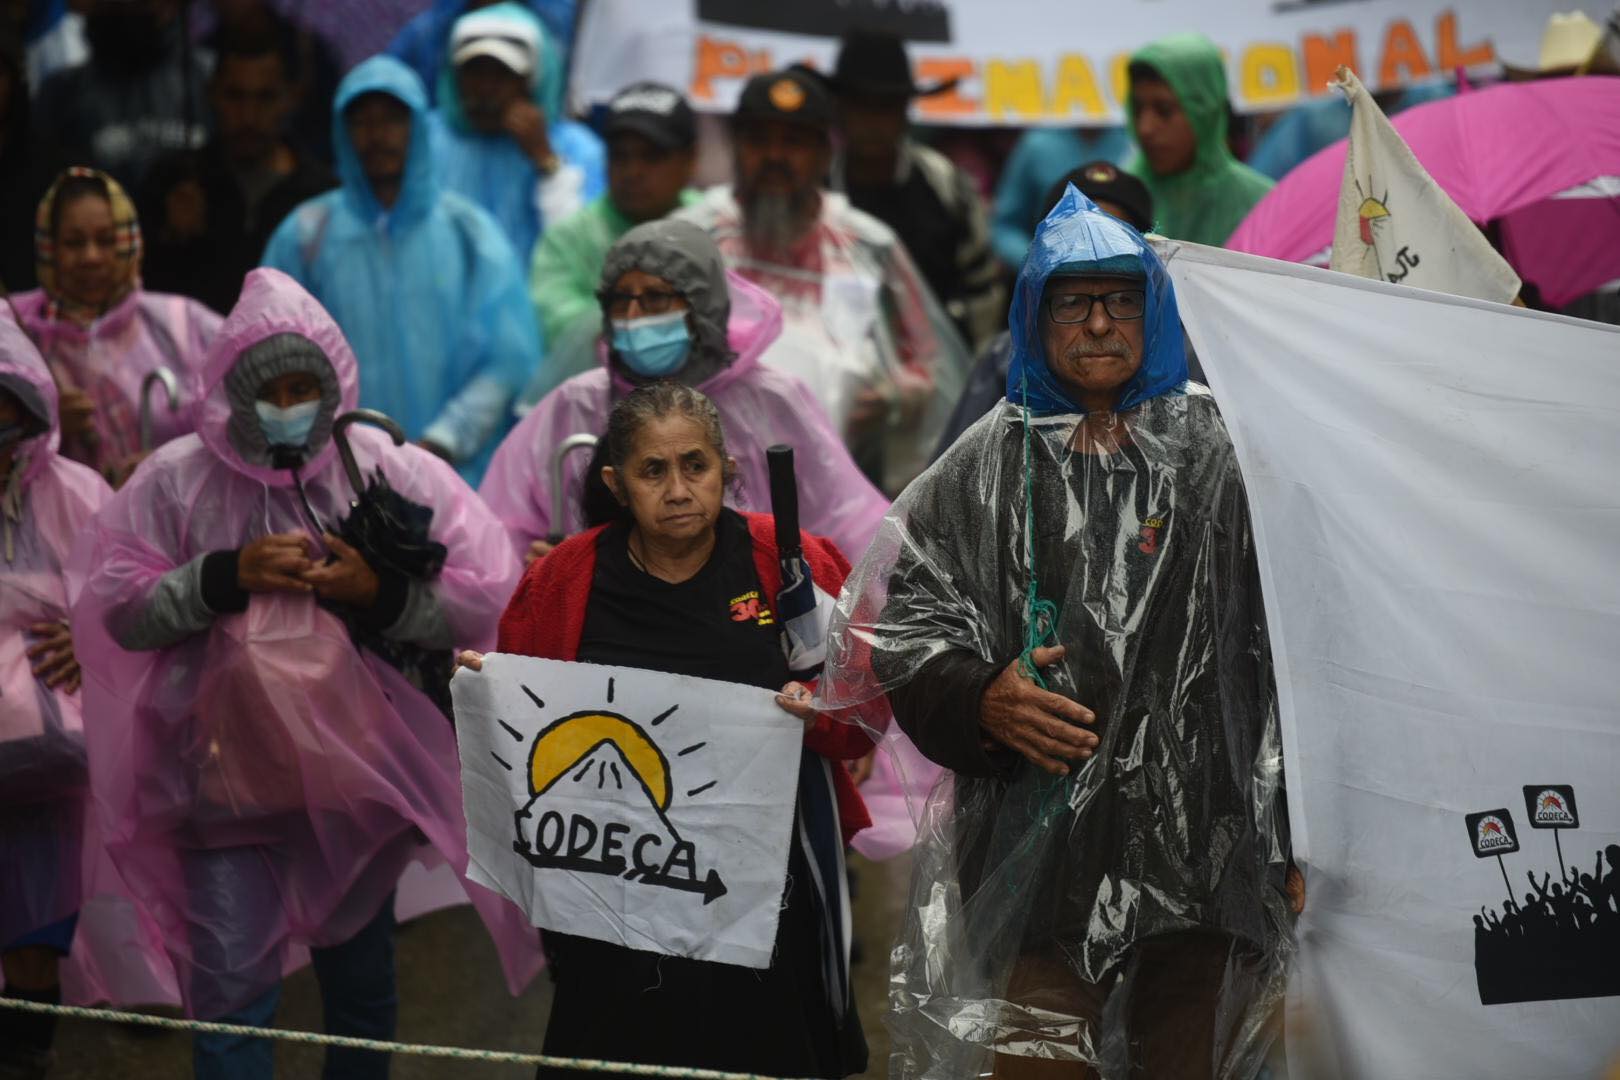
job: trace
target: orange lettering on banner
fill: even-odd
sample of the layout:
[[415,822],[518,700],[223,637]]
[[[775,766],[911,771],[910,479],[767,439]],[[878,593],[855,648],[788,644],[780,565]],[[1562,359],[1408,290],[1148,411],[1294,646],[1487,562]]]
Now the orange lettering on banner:
[[1281,43],[1256,43],[1243,49],[1240,65],[1240,94],[1250,105],[1261,106],[1296,100],[1300,96],[1299,69],[1293,49]]
[[1454,11],[1447,10],[1438,17],[1436,25],[1437,48],[1440,71],[1449,72],[1460,67],[1466,68],[1492,63],[1495,59],[1494,47],[1489,39],[1465,49],[1458,47],[1457,17]]
[[1306,75],[1305,91],[1309,96],[1322,93],[1341,65],[1359,73],[1360,69],[1357,54],[1357,36],[1354,30],[1342,29],[1335,32],[1331,39],[1313,33],[1304,35],[1302,45]]
[[702,34],[698,40],[696,61],[690,89],[691,96],[695,101],[707,102],[715,100],[713,81],[717,78],[741,79],[758,72],[771,70],[771,57],[768,51],[760,50],[750,53],[735,42],[714,39]]
[[1004,118],[1010,111],[1018,119],[1037,119],[1043,115],[1042,79],[1038,65],[1032,60],[1011,62],[998,60],[988,62],[985,83],[985,110],[991,117]]
[[1107,111],[1091,65],[1084,55],[1076,54],[1065,54],[1060,57],[1054,89],[1047,112],[1052,116],[1069,117],[1077,106],[1085,118],[1101,118]]
[[[1384,87],[1419,81],[1431,75],[1433,70],[1415,31],[1409,21],[1400,18],[1389,25],[1384,39],[1379,69],[1379,86]],[[1407,74],[1404,79],[1399,75],[1403,68]]]
[[[959,86],[950,90],[917,100],[917,112],[920,117],[931,119],[948,119],[976,114],[980,107],[980,102],[962,95]],[[916,77],[921,84],[943,82],[953,78],[970,79],[976,75],[975,63],[969,58],[923,58],[916,62]]]

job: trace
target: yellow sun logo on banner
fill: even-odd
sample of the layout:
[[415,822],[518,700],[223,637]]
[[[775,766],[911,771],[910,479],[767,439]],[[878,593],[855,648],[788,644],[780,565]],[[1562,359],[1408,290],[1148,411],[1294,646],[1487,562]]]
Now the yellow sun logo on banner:
[[668,759],[637,725],[619,715],[600,711],[585,711],[559,719],[537,736],[531,750],[529,766],[530,790],[533,795],[542,795],[596,748],[606,743],[617,748],[658,809],[667,812],[671,798],[671,782]]

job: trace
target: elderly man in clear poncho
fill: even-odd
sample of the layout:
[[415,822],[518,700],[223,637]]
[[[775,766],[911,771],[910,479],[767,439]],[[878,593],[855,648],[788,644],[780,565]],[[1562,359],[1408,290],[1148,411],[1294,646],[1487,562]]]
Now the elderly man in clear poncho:
[[951,771],[930,797],[921,831],[909,918],[894,949],[891,1001],[895,1077],[1250,1077],[1266,1051],[1293,946],[1290,907],[1303,904],[1303,882],[1290,867],[1274,688],[1245,495],[1229,439],[1209,391],[1188,381],[1176,302],[1166,270],[1141,236],[1070,189],[1039,229],[1018,281],[1010,319],[1015,348],[1006,397],[901,496],[840,600],[821,703],[839,709],[884,694],[919,750]]

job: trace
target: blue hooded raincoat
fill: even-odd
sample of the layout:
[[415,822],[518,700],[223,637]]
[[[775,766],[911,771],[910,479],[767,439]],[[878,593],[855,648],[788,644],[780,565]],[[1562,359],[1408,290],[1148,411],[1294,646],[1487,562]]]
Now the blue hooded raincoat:
[[[267,246],[263,264],[283,270],[308,289],[336,319],[359,359],[361,406],[382,410],[400,422],[411,439],[425,438],[449,449],[464,477],[476,484],[496,443],[510,425],[510,403],[540,362],[543,347],[520,265],[494,218],[462,196],[442,190],[435,177],[426,96],[417,76],[392,57],[378,56],[359,64],[341,83],[334,104],[334,149],[342,187],[301,204],[278,228]],[[372,91],[392,95],[412,109],[413,131],[400,194],[393,207],[384,209],[376,198],[346,132],[342,114],[351,102]]]
[[[526,266],[547,223],[538,203],[537,186],[541,178],[533,163],[510,135],[485,135],[470,128],[461,107],[453,67],[447,60],[438,71],[437,108],[432,115],[434,134],[440,145],[435,161],[442,184],[474,201],[497,218],[520,261]],[[547,118],[550,146],[564,167],[576,167],[581,175],[576,210],[603,194],[606,186],[605,151],[602,141],[587,126],[564,118],[565,72],[559,50],[545,24],[520,3],[506,2],[479,12],[486,17],[498,12],[505,18],[532,24],[541,42],[538,77],[532,89],[533,99]]]
[[1173,289],[1164,266],[1142,235],[1129,225],[1105,213],[1071,184],[1057,205],[1038,227],[1015,286],[1009,319],[1013,353],[1006,386],[1006,399],[1013,404],[1026,404],[1034,415],[1085,412],[1048,368],[1040,325],[1040,307],[1048,280],[1068,275],[1143,277],[1146,296],[1144,339],[1145,354],[1138,372],[1125,387],[1117,406],[1121,412],[1156,396],[1179,391],[1188,379],[1183,333]]

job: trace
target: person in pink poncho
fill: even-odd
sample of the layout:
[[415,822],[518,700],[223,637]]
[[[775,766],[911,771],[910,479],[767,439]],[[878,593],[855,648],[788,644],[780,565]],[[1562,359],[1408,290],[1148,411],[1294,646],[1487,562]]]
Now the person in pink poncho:
[[[480,495],[506,525],[520,551],[530,560],[548,553],[558,538],[606,520],[586,506],[594,501],[585,481],[600,472],[600,455],[576,454],[562,461],[562,520],[554,514],[553,455],[570,435],[601,435],[614,402],[640,385],[667,378],[698,389],[718,407],[738,472],[728,499],[737,510],[770,512],[766,448],[781,443],[794,448],[803,529],[830,538],[852,560],[865,551],[889,504],[860,472],[811,391],[797,378],[761,364],[758,358],[782,331],[781,307],[768,293],[727,270],[713,241],[699,228],[684,221],[658,220],[631,229],[609,249],[599,281],[605,347],[601,366],[567,380],[546,395],[502,442],[480,487]],[[614,504],[602,488],[595,497],[611,517]]]
[[[69,600],[64,568],[74,539],[112,492],[93,471],[58,455],[57,391],[41,356],[5,310],[0,307],[0,962],[7,996],[52,1003],[61,1001],[60,961],[72,944],[81,894],[80,866],[84,820],[85,753],[78,691],[80,675],[67,622]],[[43,1076],[50,1060],[55,1018],[0,1009],[0,1076]]]
[[[83,666],[95,821],[133,898],[161,928],[189,1015],[268,1025],[292,946],[310,946],[330,1032],[389,1039],[395,1028],[392,895],[401,873],[426,842],[459,871],[468,859],[452,723],[430,697],[431,679],[456,645],[488,644],[521,569],[504,529],[447,464],[416,445],[395,446],[377,429],[357,425],[347,437],[367,481],[380,472],[394,493],[431,512],[426,546],[442,545],[442,569],[410,575],[364,555],[336,535],[355,495],[339,461],[333,421],[356,405],[356,361],[338,326],[309,294],[280,271],[261,269],[247,275],[241,297],[208,354],[194,433],[155,451],[101,513],[75,555],[87,577],[72,622]],[[539,968],[536,939],[519,912],[480,886],[466,887],[496,937],[514,989]],[[197,1077],[251,1080],[272,1075],[270,1042],[199,1034],[194,1057]],[[385,1076],[386,1055],[332,1049],[326,1076]]]
[[35,226],[36,271],[41,287],[12,297],[22,324],[43,355],[60,391],[62,455],[91,466],[119,484],[149,447],[143,445],[140,419],[144,382],[159,367],[175,375],[177,393],[172,404],[160,388],[151,387],[151,443],[156,446],[191,430],[190,407],[203,358],[222,321],[218,315],[191,298],[143,290],[140,281],[142,238],[134,205],[114,178],[95,170],[74,166],[60,175],[39,204]]

